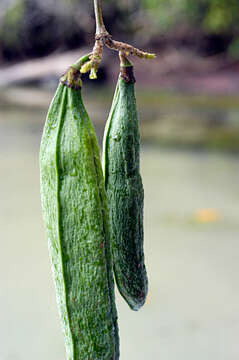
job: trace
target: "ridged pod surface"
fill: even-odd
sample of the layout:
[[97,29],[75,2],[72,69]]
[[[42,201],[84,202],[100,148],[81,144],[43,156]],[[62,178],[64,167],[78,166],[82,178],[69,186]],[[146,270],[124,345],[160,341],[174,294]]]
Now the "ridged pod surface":
[[102,169],[101,168],[99,150],[95,132],[82,102],[81,92],[78,86],[70,88],[60,83],[50,106],[42,138],[40,152],[41,194],[44,221],[47,234],[53,274],[57,296],[57,301],[63,329],[68,360],[119,360],[119,345],[116,309],[115,305],[111,251],[109,239],[109,231],[108,214]]
[[107,194],[109,207],[111,234],[111,238],[113,250],[113,263],[114,273],[117,285],[120,292],[128,304],[133,310],[137,310],[144,304],[147,293],[148,285],[146,270],[144,262],[143,239],[143,210],[144,194],[142,182],[139,170],[139,131],[134,87],[133,66],[129,66],[121,69],[121,73],[118,80],[112,105],[105,129],[103,145],[103,167],[105,179],[105,186]]

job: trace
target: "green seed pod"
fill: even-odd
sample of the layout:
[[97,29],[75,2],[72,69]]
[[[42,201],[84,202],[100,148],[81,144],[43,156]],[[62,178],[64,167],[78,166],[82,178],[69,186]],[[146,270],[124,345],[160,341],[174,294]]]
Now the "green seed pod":
[[121,67],[121,73],[118,80],[110,113],[107,122],[104,135],[103,154],[103,165],[105,180],[105,186],[107,194],[110,214],[111,236],[113,251],[113,265],[116,282],[120,292],[128,304],[133,310],[137,310],[144,304],[147,293],[148,285],[146,270],[144,262],[143,241],[143,208],[144,194],[142,182],[139,170],[139,133],[134,86],[133,66],[131,65]]
[[56,289],[58,306],[62,324],[68,360],[119,360],[119,345],[116,306],[115,306],[113,276],[109,231],[108,213],[98,145],[95,132],[82,102],[80,87],[80,72],[74,68],[70,69],[59,85],[54,98],[50,106],[42,138],[40,152],[41,194],[44,221],[47,234],[53,274]]

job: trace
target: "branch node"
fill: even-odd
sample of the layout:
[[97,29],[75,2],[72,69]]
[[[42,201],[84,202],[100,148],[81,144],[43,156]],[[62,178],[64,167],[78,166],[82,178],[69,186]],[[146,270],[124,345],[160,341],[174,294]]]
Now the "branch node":
[[96,75],[102,56],[103,50],[103,46],[106,46],[111,49],[119,52],[123,52],[127,56],[131,55],[136,56],[143,59],[153,59],[156,57],[155,54],[149,53],[136,48],[133,46],[126,43],[121,42],[113,40],[111,35],[107,31],[104,24],[103,20],[102,11],[102,0],[94,0],[94,4],[96,24],[95,44],[93,50],[92,55],[89,62],[88,62],[81,68],[81,72],[85,73],[86,72],[91,71],[90,76],[91,79],[95,79]]

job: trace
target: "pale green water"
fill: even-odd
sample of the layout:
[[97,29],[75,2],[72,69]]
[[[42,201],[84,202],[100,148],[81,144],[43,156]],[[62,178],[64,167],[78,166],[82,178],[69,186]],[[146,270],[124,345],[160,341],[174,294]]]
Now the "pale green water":
[[[184,94],[179,93],[137,89],[136,86],[138,108],[141,127],[141,134],[144,140],[150,143],[181,147],[219,149],[239,152],[239,95],[210,95]],[[0,117],[8,123],[9,118],[19,126],[23,123],[27,126],[31,127],[32,131],[43,126],[43,120],[45,117],[46,109],[51,99],[53,91],[36,89],[22,88],[13,88],[0,91]],[[91,88],[88,85],[83,88],[83,99],[97,129],[98,135],[102,137],[103,125],[108,114],[113,93],[113,89]],[[19,110],[19,105],[24,116],[16,116]]]
[[[220,152],[214,152],[168,149],[143,143],[142,152],[142,173],[145,190],[145,250],[150,286],[147,304],[138,312],[132,312],[118,295],[117,297],[121,342],[121,360],[127,360],[193,360],[239,360],[238,334],[239,330],[239,235],[239,166],[238,155],[224,154]],[[25,108],[2,106],[0,112],[0,235],[1,239],[0,258],[0,360],[65,360],[64,348],[56,306],[54,290],[51,277],[47,246],[41,216],[39,189],[38,151],[41,131],[45,115],[44,107]],[[99,120],[98,133],[102,134],[101,119],[105,112],[98,100],[92,99],[88,104],[91,114],[96,113],[95,117]],[[209,209],[218,216],[209,223],[202,223],[194,221],[201,209]]]

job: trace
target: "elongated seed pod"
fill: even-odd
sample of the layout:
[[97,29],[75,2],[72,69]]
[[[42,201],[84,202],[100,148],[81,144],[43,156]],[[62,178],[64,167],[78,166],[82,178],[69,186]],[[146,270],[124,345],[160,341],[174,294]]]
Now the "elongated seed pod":
[[128,304],[133,310],[137,310],[144,304],[147,293],[148,285],[146,270],[144,262],[143,239],[143,208],[144,194],[142,182],[139,170],[139,134],[135,95],[134,92],[134,79],[132,66],[121,67],[121,73],[118,80],[112,105],[105,129],[103,145],[103,167],[105,179],[105,186],[107,194],[109,206],[111,231],[111,236],[113,251],[113,265],[116,282],[120,292]]
[[40,152],[41,194],[44,221],[47,234],[53,274],[56,290],[57,300],[66,346],[67,360],[119,360],[119,345],[116,309],[115,305],[111,251],[109,239],[109,230],[108,213],[98,145],[95,132],[82,102],[80,87],[81,83],[78,70],[71,68],[58,87],[54,98],[50,106],[42,138]]

